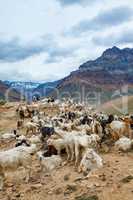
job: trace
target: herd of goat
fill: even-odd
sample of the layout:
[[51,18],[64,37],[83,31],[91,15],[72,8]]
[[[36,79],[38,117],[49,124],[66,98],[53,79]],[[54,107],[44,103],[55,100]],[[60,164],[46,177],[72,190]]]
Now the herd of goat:
[[[103,113],[96,113],[93,109],[82,104],[74,103],[71,99],[60,101],[46,98],[38,102],[35,102],[29,105],[22,103],[16,108],[16,129],[9,133],[0,134],[0,142],[3,144],[7,142],[14,141],[14,146],[12,149],[0,151],[0,190],[2,190],[4,186],[5,174],[11,171],[16,170],[21,166],[25,168],[26,172],[26,181],[29,181],[32,168],[32,156],[36,154],[38,161],[43,173],[50,173],[58,167],[65,165],[69,162],[74,162],[74,164],[79,173],[82,172],[87,174],[88,178],[91,172],[103,166],[103,159],[98,154],[103,144],[114,146],[119,150],[126,151],[132,149],[133,143],[132,137],[133,129],[133,116],[129,115],[119,117],[115,115],[107,115]],[[54,108],[58,109],[56,113],[52,112]],[[45,113],[44,109],[47,109],[47,113]]]

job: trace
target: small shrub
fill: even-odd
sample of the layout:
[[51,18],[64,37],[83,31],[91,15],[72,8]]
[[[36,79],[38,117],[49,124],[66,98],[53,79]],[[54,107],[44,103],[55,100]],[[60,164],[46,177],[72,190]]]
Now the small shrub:
[[0,99],[0,105],[5,105],[6,101],[2,99]]
[[92,195],[94,196],[88,196],[90,197],[84,196],[76,197],[75,200],[98,200],[98,196],[96,195]]
[[130,175],[126,177],[121,180],[123,183],[127,183],[133,180],[133,176],[131,175]]

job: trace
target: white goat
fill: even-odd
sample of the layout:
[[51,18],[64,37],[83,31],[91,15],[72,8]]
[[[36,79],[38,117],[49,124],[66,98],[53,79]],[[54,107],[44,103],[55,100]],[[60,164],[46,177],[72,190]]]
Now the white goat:
[[32,122],[37,123],[39,122],[39,118],[38,115],[36,115],[32,117]]
[[74,159],[74,146],[75,148],[74,144],[75,146],[74,137],[76,136],[75,131],[68,133],[68,132],[56,129],[56,134],[60,136],[64,141],[64,143],[67,155],[67,161],[70,161],[68,160],[73,161]]
[[0,136],[0,140],[10,140],[15,138],[17,136],[13,133],[4,133],[6,134],[1,134]]
[[131,149],[133,145],[133,140],[130,139],[126,137],[124,137],[120,138],[117,142],[116,140],[115,145],[116,149],[124,151],[127,151]]
[[62,160],[60,156],[58,155],[53,155],[50,157],[44,157],[42,154],[42,152],[37,152],[38,157],[41,165],[41,168],[43,172],[47,172],[49,173],[60,166],[61,166],[62,162]]
[[0,190],[4,189],[3,188],[4,180],[5,173],[8,171],[13,171],[17,169],[21,166],[23,166],[25,169],[26,170],[27,168],[28,172],[26,177],[26,181],[27,183],[30,177],[31,167],[32,158],[31,155],[32,154],[36,152],[36,145],[31,145],[30,147],[20,146],[6,151],[0,152]]
[[91,176],[90,175],[90,171],[91,172],[102,167],[103,167],[103,161],[101,157],[92,149],[90,149],[88,148],[85,152],[82,159],[80,163],[79,170],[77,171],[82,172],[86,172],[88,173],[87,177]]
[[61,149],[62,150],[66,148],[66,144],[65,140],[60,138],[61,139],[51,139],[51,138],[47,140],[48,147],[49,146],[53,146],[57,151],[58,155],[62,154],[61,153]]
[[75,158],[76,156],[75,165],[79,164],[78,163],[80,151],[80,147],[84,148],[84,150],[88,148],[94,148],[94,147],[96,148],[99,141],[100,141],[100,137],[96,134],[91,134],[93,135],[89,135],[77,136],[74,138],[75,142]]
[[27,140],[32,144],[40,145],[41,143],[41,135],[35,136],[37,135],[33,135],[32,137]]
[[27,135],[31,130],[33,132],[31,133],[36,133],[38,126],[36,123],[32,122],[27,122],[25,125]]
[[96,134],[92,134],[88,136],[89,135],[84,135],[84,133],[80,132],[73,131],[69,133],[64,131],[62,131],[58,129],[56,129],[56,134],[57,134],[62,138],[64,139],[64,143],[66,148],[67,156],[67,161],[69,160],[73,161],[74,159],[74,154],[76,158],[75,163],[76,166],[77,164],[79,159],[80,151],[80,147],[83,147],[85,149],[95,147],[97,147],[98,142],[100,141],[100,137]]
[[131,137],[131,133],[130,124],[128,123],[126,123],[122,121],[113,121],[109,126],[111,130],[111,134],[114,141],[118,140],[119,139],[123,136]]

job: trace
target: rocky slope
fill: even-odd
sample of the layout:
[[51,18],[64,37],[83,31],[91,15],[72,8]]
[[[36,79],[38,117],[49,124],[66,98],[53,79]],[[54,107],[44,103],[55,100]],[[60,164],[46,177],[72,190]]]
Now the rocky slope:
[[60,82],[60,79],[59,81],[49,82],[43,83],[38,86],[38,87],[33,90],[33,95],[37,96],[37,95],[41,97],[46,96],[47,96],[57,87]]
[[78,68],[82,71],[83,70],[89,70],[93,71],[98,70],[105,70],[111,73],[111,72],[117,74],[121,74],[128,72],[132,72],[133,74],[133,49],[128,48],[120,49],[116,47],[112,47],[114,48],[108,49],[103,52],[102,56],[93,61],[89,61],[80,66],[80,68]]
[[120,115],[130,113],[128,114],[132,114],[133,112],[133,96],[125,96],[123,97],[117,98],[104,103],[104,104],[98,107],[97,110],[97,111],[101,112],[101,111],[106,113],[109,114],[111,113],[114,114]]
[[14,89],[12,89],[8,86],[10,85],[5,84],[4,82],[0,81],[0,99],[4,99],[5,101],[5,99],[11,101],[19,101],[21,97],[20,93]]

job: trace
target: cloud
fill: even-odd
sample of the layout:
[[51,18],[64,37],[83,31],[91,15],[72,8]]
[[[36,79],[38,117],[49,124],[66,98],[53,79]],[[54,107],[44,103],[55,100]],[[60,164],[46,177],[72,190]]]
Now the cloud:
[[60,47],[58,47],[57,41],[55,41],[53,36],[49,35],[47,36],[41,37],[39,40],[26,43],[26,44],[19,39],[18,38],[14,38],[10,40],[6,41],[0,41],[0,61],[3,62],[10,62],[8,63],[14,62],[18,62],[26,59],[33,56],[38,55],[42,53],[46,53],[49,54],[50,57],[62,56],[66,53],[67,55],[68,51],[69,50],[60,49]]
[[51,35],[47,35],[47,36],[40,37],[40,39],[39,40],[26,43],[26,44],[19,39],[17,38],[12,39],[8,41],[0,41],[0,61],[2,62],[6,62],[10,63],[22,61],[29,58],[30,57],[37,56],[42,53],[46,53],[48,58],[44,61],[45,64],[52,63],[61,62],[62,60],[63,59],[69,57],[74,56],[75,48],[76,47],[71,47],[71,45],[67,47],[62,47],[58,45],[59,41],[54,38],[55,37]]
[[[128,29],[123,27],[132,28],[132,22],[131,20],[133,7],[132,0],[123,0],[119,1],[113,0],[53,0],[50,1],[44,0],[35,1],[31,0],[24,0],[20,1],[16,0],[3,0],[0,6],[0,11],[1,15],[0,20],[0,25],[1,29],[0,34],[0,79],[31,80],[55,80],[65,77],[72,71],[78,69],[79,65],[88,60],[97,58],[106,48],[120,44],[125,45],[129,47],[133,47],[132,36],[132,31],[128,31]],[[65,30],[67,31],[66,35],[63,34]],[[72,37],[76,35],[78,37]]]
[[122,30],[117,31],[119,32],[115,31],[106,35],[98,35],[92,38],[92,43],[99,46],[104,46],[108,47],[106,46],[122,45],[128,45],[133,44],[133,30],[128,30],[124,31]]
[[44,47],[40,45],[28,44],[21,44],[20,40],[18,39],[12,39],[9,41],[0,41],[0,61],[5,62],[15,62],[20,61],[32,56],[39,54],[44,51],[45,45]]
[[103,30],[106,28],[108,28],[119,25],[125,22],[127,22],[132,19],[133,13],[132,15],[133,10],[130,8],[126,6],[122,6],[120,7],[114,8],[100,13],[95,17],[93,19],[83,20],[78,24],[74,26],[67,32],[66,31],[66,35],[72,36],[79,35],[79,36],[83,33],[90,31],[94,31]]
[[120,37],[115,41],[120,44],[124,44],[133,43],[133,29],[132,32],[127,32],[127,31],[124,33],[120,35]]
[[[77,4],[86,5],[86,4],[94,2],[94,0],[93,1],[91,0],[56,0],[59,1],[62,6],[68,6]],[[95,0],[95,1],[96,1],[97,0]]]
[[33,78],[31,73],[27,72],[23,72],[18,69],[9,69],[6,71],[2,71],[1,69],[0,74],[0,75],[3,81],[4,80],[23,80],[21,81],[26,80],[30,80],[31,79],[32,81]]
[[59,48],[51,49],[51,51],[49,51],[49,55],[47,59],[46,58],[45,63],[49,63],[50,64],[60,62],[62,61],[62,59],[74,56],[76,50],[73,46],[73,48],[68,47],[70,48],[66,48],[58,47]]

